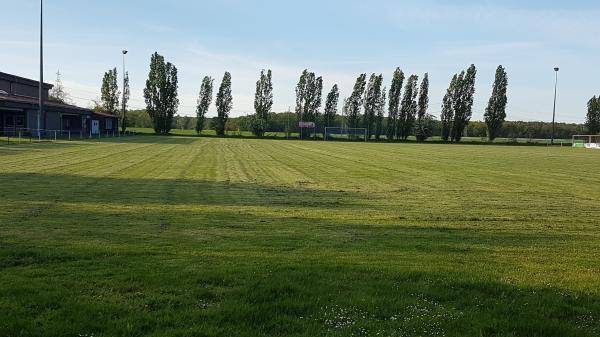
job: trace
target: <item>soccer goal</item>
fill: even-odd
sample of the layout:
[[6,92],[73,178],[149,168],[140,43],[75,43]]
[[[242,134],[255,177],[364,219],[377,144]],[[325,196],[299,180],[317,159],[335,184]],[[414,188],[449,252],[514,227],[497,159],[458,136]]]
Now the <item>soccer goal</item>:
[[367,142],[367,128],[353,128],[331,127],[325,127],[324,141],[340,139],[353,140],[363,140]]
[[600,149],[600,135],[574,135],[572,139],[572,143],[574,148],[598,149]]

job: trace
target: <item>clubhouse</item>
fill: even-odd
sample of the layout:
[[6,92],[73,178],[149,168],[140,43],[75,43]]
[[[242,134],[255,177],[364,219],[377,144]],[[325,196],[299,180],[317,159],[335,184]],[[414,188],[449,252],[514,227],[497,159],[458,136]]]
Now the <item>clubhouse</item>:
[[38,130],[44,135],[57,134],[64,137],[67,135],[75,137],[89,137],[105,135],[113,136],[119,134],[118,120],[116,116],[67,104],[62,104],[49,101],[49,91],[54,86],[50,84],[44,83],[42,88],[43,110],[40,116],[40,124],[38,128],[39,92],[39,82],[18,76],[0,72],[0,135],[14,135],[18,134],[29,135],[37,134]]

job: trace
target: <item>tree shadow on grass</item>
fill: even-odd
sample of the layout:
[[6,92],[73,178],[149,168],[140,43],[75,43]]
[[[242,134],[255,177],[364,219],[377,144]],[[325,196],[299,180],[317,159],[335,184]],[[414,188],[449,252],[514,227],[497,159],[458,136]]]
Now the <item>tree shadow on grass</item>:
[[199,138],[183,136],[170,136],[170,137],[158,135],[140,135],[138,136],[131,136],[117,137],[105,138],[97,140],[91,140],[104,143],[129,144],[177,144],[181,145],[190,144],[199,141]]
[[[248,336],[342,336],[373,335],[408,336],[598,336],[600,300],[596,294],[578,293],[554,287],[530,287],[497,279],[499,271],[491,271],[486,266],[496,263],[495,251],[519,249],[536,258],[577,236],[564,234],[499,232],[419,226],[382,226],[371,223],[349,223],[335,217],[315,217],[309,212],[291,218],[286,214],[252,214],[229,206],[288,206],[307,201],[303,207],[347,207],[362,200],[359,193],[342,194],[334,192],[233,183],[137,179],[133,180],[38,174],[5,174],[0,179],[0,196],[7,202],[26,205],[56,201],[68,205],[54,209],[34,209],[29,218],[1,227],[0,248],[0,317],[4,317],[0,335],[146,335],[152,333],[163,335]],[[193,212],[176,205],[221,205],[208,212]],[[90,210],[84,204],[133,205],[132,209],[112,209],[103,205]],[[173,329],[186,325],[185,333]],[[174,207],[159,208],[152,204]]]
[[63,141],[53,142],[47,141],[49,142],[32,143],[24,142],[20,144],[0,145],[0,160],[2,156],[21,154],[26,151],[28,152],[43,151],[61,149],[75,148],[81,145],[74,142]]
[[175,205],[268,206],[322,208],[338,208],[351,207],[362,200],[360,193],[344,191],[328,191],[297,187],[231,182],[203,181],[180,179],[138,179],[31,173],[3,173],[0,177],[0,198],[7,202],[19,202],[28,203],[35,202],[100,203],[120,205],[128,204],[132,205],[141,204]]
[[59,248],[55,258],[37,266],[37,277],[26,282],[21,269],[5,270],[1,276],[3,305],[0,312],[4,319],[0,329],[1,335],[39,335],[58,336],[91,333],[98,335],[178,335],[173,327],[185,325],[187,334],[209,336],[351,336],[364,335],[403,336],[567,336],[596,337],[600,331],[600,299],[597,295],[580,293],[557,288],[521,286],[497,280],[486,274],[457,270],[452,272],[426,271],[417,266],[401,266],[388,268],[360,263],[339,263],[337,259],[295,260],[263,255],[252,255],[230,259],[224,256],[201,257],[192,255],[154,254],[114,254],[102,255]]
[[[305,317],[315,330],[328,331],[336,336],[367,335],[404,336],[597,336],[600,331],[600,296],[573,292],[551,287],[526,287],[514,285],[467,272],[424,272],[417,269],[398,271],[383,270],[376,267],[352,266],[332,266],[324,263],[320,265],[275,266],[266,277],[258,277],[249,284],[239,307],[250,309],[234,312],[233,306],[227,307],[225,316],[250,323],[253,329],[265,334],[280,335],[292,334],[307,328],[298,317]],[[282,301],[289,306],[282,306]]]
[[[382,264],[414,257],[427,265],[446,260],[457,265],[473,259],[479,263],[495,264],[500,256],[506,264],[512,258],[517,258],[521,253],[529,255],[529,259],[544,264],[552,257],[552,263],[561,264],[569,263],[576,268],[593,264],[595,254],[600,254],[600,247],[589,233],[541,231],[499,230],[495,228],[444,228],[410,224],[380,225],[357,219],[353,221],[338,217],[301,211],[290,215],[288,211],[263,213],[242,207],[228,207],[231,203],[208,208],[127,206],[114,209],[103,205],[97,207],[69,202],[65,204],[30,204],[13,212],[2,214],[0,220],[5,236],[14,239],[30,235],[37,237],[41,233],[56,245],[77,247],[88,243],[106,247],[102,254],[123,253],[144,254],[169,252],[174,250],[194,252],[198,249],[217,252],[224,257],[248,257],[261,255],[280,254],[309,261],[338,255],[347,257],[360,256],[364,263]],[[583,247],[576,257],[572,253],[557,256],[556,251],[572,252],[575,246]]]

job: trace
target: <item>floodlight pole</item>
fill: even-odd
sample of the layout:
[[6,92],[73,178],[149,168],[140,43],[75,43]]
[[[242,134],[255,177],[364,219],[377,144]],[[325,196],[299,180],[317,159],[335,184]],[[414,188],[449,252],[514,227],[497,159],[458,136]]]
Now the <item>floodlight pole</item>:
[[553,113],[552,126],[551,145],[554,145],[555,129],[555,123],[556,109],[557,93],[557,89],[558,77],[559,67],[555,67],[554,69],[556,76],[555,84],[554,101]]
[[[121,122],[124,124],[125,122],[125,112],[126,108],[125,103],[125,89],[126,91],[125,84],[125,79],[126,81],[125,72],[125,56],[128,52],[127,50],[123,50],[122,52],[123,58],[123,70],[122,74],[123,78],[123,83],[122,94],[123,92],[122,99],[122,117]],[[119,130],[117,130],[119,135],[121,135],[120,134]],[[122,128],[125,125],[121,125],[121,129]]]
[[40,69],[39,90],[38,105],[39,105],[37,117],[38,140],[41,140],[41,117],[43,110],[43,0],[40,0],[40,48],[39,63]]

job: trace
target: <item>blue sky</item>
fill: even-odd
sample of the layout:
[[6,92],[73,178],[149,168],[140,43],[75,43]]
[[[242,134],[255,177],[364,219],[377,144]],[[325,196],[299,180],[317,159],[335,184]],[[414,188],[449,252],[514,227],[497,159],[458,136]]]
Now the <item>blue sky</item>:
[[[509,75],[509,91],[508,118],[512,120],[551,120],[555,65],[560,65],[557,120],[568,122],[584,121],[587,100],[600,92],[600,1],[386,1],[382,0],[364,1],[240,1],[236,0],[202,1],[179,0],[165,1],[141,0],[115,1],[45,0],[45,80],[52,83],[59,69],[64,84],[76,103],[85,107],[98,96],[102,75],[108,69],[116,66],[121,74],[121,49],[128,49],[127,65],[132,85],[132,108],[144,107],[142,91],[147,75],[150,55],[156,50],[179,68],[181,114],[192,116],[202,76],[211,75],[219,83],[225,70],[229,70],[233,76],[234,115],[252,114],[254,86],[261,68],[272,68],[274,76],[274,111],[284,111],[295,102],[294,88],[301,71],[306,67],[324,77],[324,96],[335,82],[340,86],[342,97],[348,96],[358,73],[382,73],[388,86],[393,71],[398,65],[408,74],[429,73],[431,82],[430,113],[439,114],[442,96],[453,74],[475,63],[479,70],[473,119],[481,119],[490,94],[495,69],[500,63],[506,67]],[[37,79],[38,0],[2,1],[3,28],[0,32],[0,70]]]

